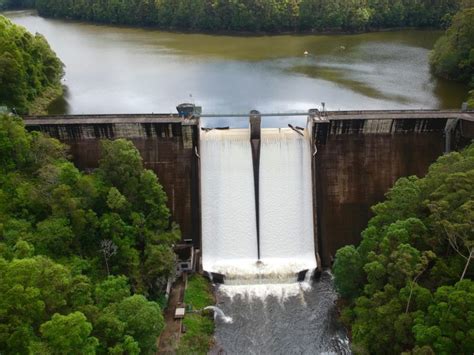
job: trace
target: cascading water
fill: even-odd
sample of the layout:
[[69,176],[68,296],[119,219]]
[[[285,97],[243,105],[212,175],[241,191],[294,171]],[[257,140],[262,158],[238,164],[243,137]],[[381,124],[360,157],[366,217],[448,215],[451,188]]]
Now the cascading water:
[[280,129],[262,129],[261,134],[260,188],[261,251],[263,265],[280,279],[286,275],[294,279],[295,274],[302,270],[314,270],[316,266],[313,225],[312,181],[311,174],[311,153],[309,137],[301,135],[290,129]]
[[303,270],[313,271],[316,267],[313,227],[311,160],[310,142],[306,131],[301,134],[289,129],[262,129],[261,134],[260,169],[259,178],[260,239],[261,257],[258,261],[255,194],[250,137],[249,130],[205,131],[201,133],[202,229],[203,265],[204,271],[225,274],[225,283],[217,288],[218,306],[234,320],[227,323],[224,313],[216,318],[216,330],[217,350],[230,354],[350,353],[347,338],[344,331],[336,322],[334,302],[336,298],[330,277],[327,273],[312,287],[308,281],[296,283],[296,274]]
[[201,175],[202,215],[202,233],[203,267],[205,271],[225,274],[234,273],[245,273],[257,260],[256,217],[255,213],[253,171],[249,131],[244,129],[234,129],[222,131],[216,130],[207,132],[203,131],[200,138]]
[[219,306],[226,314],[232,317],[232,324],[217,319],[215,333],[216,345],[211,354],[280,354],[284,355],[293,354],[351,354],[350,346],[346,331],[338,321],[337,308],[335,304],[338,296],[334,290],[330,273],[324,272],[320,279],[311,286],[306,283],[297,283],[282,285],[268,285],[236,286],[220,285],[217,294]]

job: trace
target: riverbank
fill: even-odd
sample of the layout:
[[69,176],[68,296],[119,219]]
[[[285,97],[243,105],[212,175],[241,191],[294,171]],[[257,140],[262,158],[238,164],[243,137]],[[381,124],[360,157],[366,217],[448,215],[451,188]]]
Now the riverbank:
[[[205,278],[200,275],[196,274],[189,276],[183,274],[173,284],[167,306],[164,312],[165,322],[165,327],[158,340],[158,354],[162,355],[173,354],[206,354],[213,345],[214,328],[214,321],[211,313],[202,311],[204,307],[215,305],[215,300],[211,284]],[[186,308],[184,318],[176,318],[175,313],[177,308]]]
[[53,18],[74,19],[111,24],[156,26],[160,28],[175,28],[214,32],[219,31],[269,32],[304,31],[314,29],[318,31],[334,30],[358,31],[370,28],[409,27],[442,27],[449,23],[449,17],[459,9],[459,0],[450,0],[432,3],[419,2],[388,3],[384,0],[374,0],[369,3],[360,4],[351,0],[340,0],[336,2],[329,2],[321,0],[306,0],[289,2],[288,0],[275,0],[271,2],[250,2],[246,0],[221,0],[211,2],[207,0],[196,0],[191,3],[187,0],[164,0],[157,2],[138,0],[134,2],[113,2],[94,0],[84,3],[78,3],[71,0],[39,0],[34,4],[40,15]]
[[48,114],[48,107],[56,100],[63,95],[64,91],[64,87],[61,85],[57,85],[55,86],[51,86],[45,89],[40,96],[37,97],[30,105],[28,111],[28,115],[44,115]]
[[206,354],[213,345],[214,325],[214,321],[211,314],[202,311],[205,307],[214,305],[215,301],[211,284],[201,275],[195,274],[189,277],[185,293],[184,300],[187,310],[183,323],[185,334],[181,337],[177,351],[180,354]]
[[65,21],[77,24],[84,24],[100,26],[111,26],[124,29],[138,29],[159,31],[164,33],[175,34],[204,35],[242,37],[270,37],[294,35],[294,36],[333,35],[355,35],[375,33],[381,33],[403,31],[443,31],[439,27],[433,26],[420,26],[369,27],[362,29],[345,30],[340,28],[324,29],[326,30],[316,29],[306,29],[284,30],[267,31],[257,30],[252,31],[248,30],[204,29],[175,27],[163,27],[155,25],[114,23],[100,21],[86,20],[82,20],[67,16],[63,17],[47,16],[43,14],[39,14],[35,8],[29,9],[10,9],[0,11],[0,14],[7,15],[15,13],[23,13],[40,17],[46,19]]

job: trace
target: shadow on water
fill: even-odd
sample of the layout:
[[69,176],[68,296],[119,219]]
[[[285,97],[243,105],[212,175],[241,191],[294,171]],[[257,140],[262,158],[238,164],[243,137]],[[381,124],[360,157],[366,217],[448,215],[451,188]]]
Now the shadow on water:
[[439,107],[461,108],[462,103],[467,100],[467,94],[469,90],[469,86],[463,83],[455,82],[440,78],[433,78],[434,84],[434,93],[439,99]]
[[71,110],[70,107],[69,103],[70,93],[69,88],[65,85],[63,85],[63,94],[59,97],[58,98],[51,102],[47,109],[47,114],[52,115],[69,114]]
[[319,354],[327,353],[338,354],[350,354],[351,352],[346,330],[339,322],[335,303],[337,296],[333,286],[331,273],[324,272],[319,280],[314,282],[312,288],[302,287],[299,292],[287,292],[289,288],[295,285],[282,285],[280,290],[273,288],[273,294],[264,293],[260,297],[255,294],[252,289],[259,286],[248,286],[248,292],[241,292],[236,294],[231,290],[232,286],[221,286],[217,292],[219,306],[229,316],[233,319],[232,323],[216,322],[216,335],[217,346],[213,351],[228,354]]
[[331,82],[344,88],[349,89],[370,98],[381,99],[406,104],[410,104],[411,100],[405,96],[385,94],[381,91],[369,85],[364,81],[352,79],[350,75],[347,73],[347,69],[343,70],[336,68],[318,65],[303,65],[291,68],[291,72],[302,74],[311,78],[319,79]]

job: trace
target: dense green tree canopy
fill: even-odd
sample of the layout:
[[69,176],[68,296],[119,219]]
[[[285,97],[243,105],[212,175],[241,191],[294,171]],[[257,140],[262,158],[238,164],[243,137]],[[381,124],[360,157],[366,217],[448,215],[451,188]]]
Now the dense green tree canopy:
[[459,7],[460,0],[398,0],[394,1],[380,0],[250,0],[161,0],[157,1],[141,0],[132,1],[114,0],[37,0],[36,5],[40,14],[45,16],[77,19],[105,23],[139,25],[198,30],[264,31],[327,30],[340,30],[357,31],[369,28],[402,27],[400,26],[439,27],[445,25]]
[[[446,32],[437,42],[431,54],[430,61],[433,72],[437,75],[446,79],[468,83],[471,89],[474,89],[474,1],[470,0],[464,0],[462,3],[462,10],[457,13],[454,17],[451,25]],[[471,90],[468,95],[468,107],[474,110],[474,90]]]
[[9,9],[14,9],[33,8],[35,5],[35,0],[0,0],[0,10]]
[[474,6],[461,10],[453,19],[452,24],[445,34],[436,44],[433,52],[431,56],[431,63],[435,73],[446,78],[459,81],[470,82],[474,85]]
[[474,256],[474,144],[460,152],[455,152],[440,158],[431,166],[427,176],[420,179],[415,177],[401,178],[388,193],[386,201],[373,207],[374,216],[362,236],[359,247],[347,246],[337,252],[334,268],[336,288],[348,303],[343,312],[343,320],[351,325],[355,350],[373,353],[399,353],[411,350],[420,353],[472,354],[474,350],[474,315],[473,311],[474,291],[472,260]]
[[27,113],[32,105],[33,101],[42,95],[48,90],[56,89],[60,88],[60,80],[63,75],[63,65],[54,52],[52,51],[45,38],[39,34],[31,35],[27,30],[20,26],[14,24],[5,17],[0,15],[0,106],[4,105],[21,113]]
[[58,314],[54,314],[51,320],[44,323],[40,328],[41,336],[44,340],[48,352],[52,354],[83,354],[85,355],[94,354],[98,343],[97,339],[89,336],[93,328],[84,315],[80,312],[75,312],[65,316]]
[[90,174],[81,173],[68,159],[66,148],[58,141],[24,129],[21,119],[3,115],[0,119],[0,292],[0,347],[2,353],[103,353],[124,354],[153,353],[156,338],[163,327],[163,318],[158,304],[145,298],[156,299],[162,296],[167,279],[174,270],[175,257],[172,246],[179,239],[179,229],[170,222],[170,214],[166,204],[166,196],[154,173],[144,169],[141,157],[133,144],[124,140],[103,143],[103,157],[98,170]]

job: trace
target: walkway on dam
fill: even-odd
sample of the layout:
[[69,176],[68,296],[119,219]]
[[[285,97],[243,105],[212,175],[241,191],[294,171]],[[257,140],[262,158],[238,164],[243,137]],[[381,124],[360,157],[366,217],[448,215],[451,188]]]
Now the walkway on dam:
[[[102,124],[150,123],[181,123],[184,125],[199,125],[199,118],[184,119],[176,114],[103,114],[95,115],[60,115],[38,116],[24,116],[25,126],[52,125]],[[347,120],[387,120],[410,119],[459,119],[474,122],[474,111],[446,110],[368,110],[366,111],[313,111],[313,116],[316,121]],[[261,117],[309,116],[309,113],[297,112],[292,113],[261,113]],[[226,118],[249,117],[250,114],[204,114],[199,117],[219,117]]]

